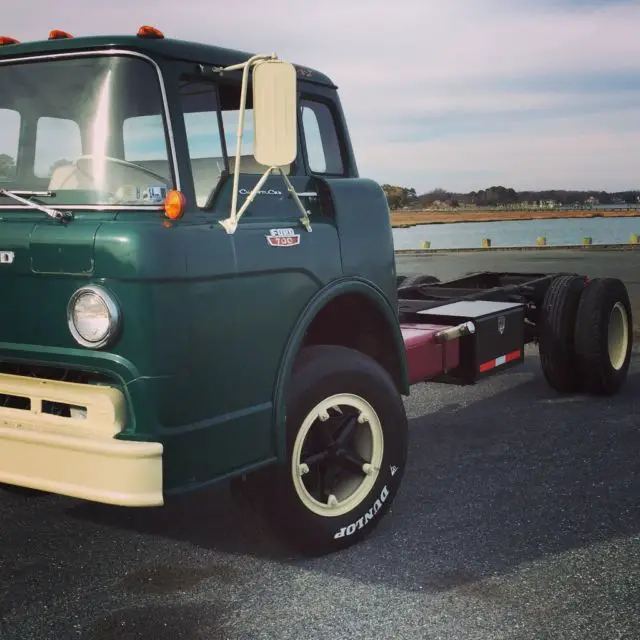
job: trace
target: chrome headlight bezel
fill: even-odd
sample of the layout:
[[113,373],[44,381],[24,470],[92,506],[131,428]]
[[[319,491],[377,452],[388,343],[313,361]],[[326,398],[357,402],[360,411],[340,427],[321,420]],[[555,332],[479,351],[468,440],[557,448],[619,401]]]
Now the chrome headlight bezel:
[[[121,317],[119,306],[113,295],[109,291],[103,287],[98,285],[88,285],[81,287],[74,292],[69,301],[67,307],[67,321],[68,327],[72,335],[78,344],[87,348],[98,349],[105,347],[114,340],[120,327]],[[99,340],[93,341],[88,340],[81,335],[76,327],[74,319],[75,306],[79,298],[86,294],[92,294],[97,296],[104,304],[107,310],[109,317],[109,321],[107,331]]]

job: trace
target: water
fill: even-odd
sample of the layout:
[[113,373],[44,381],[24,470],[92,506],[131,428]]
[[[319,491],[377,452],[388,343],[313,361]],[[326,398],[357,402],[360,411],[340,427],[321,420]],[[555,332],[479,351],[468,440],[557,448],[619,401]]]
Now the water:
[[640,234],[640,218],[588,218],[483,222],[421,225],[408,228],[397,228],[393,230],[395,249],[420,249],[422,240],[430,241],[432,249],[463,248],[481,248],[483,238],[490,238],[492,247],[508,247],[535,246],[537,236],[545,236],[547,245],[581,245],[583,237],[591,237],[593,244],[627,244],[632,233]]

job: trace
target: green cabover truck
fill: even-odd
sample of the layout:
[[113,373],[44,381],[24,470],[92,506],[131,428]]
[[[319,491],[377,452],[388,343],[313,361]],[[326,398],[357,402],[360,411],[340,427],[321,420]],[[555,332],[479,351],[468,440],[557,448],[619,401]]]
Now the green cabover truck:
[[369,534],[391,506],[404,474],[409,433],[403,400],[412,385],[427,382],[472,384],[522,363],[526,343],[538,344],[544,377],[558,393],[616,394],[626,379],[632,347],[632,317],[626,288],[621,281],[568,274],[478,273],[444,283],[428,275],[408,279],[397,275],[389,208],[380,185],[360,177],[336,86],[323,73],[281,60],[274,54],[259,55],[166,38],[157,28],[144,26],[135,35],[81,38],[57,30],[38,43],[0,37],[0,375],[0,482],[7,488],[42,491],[113,505],[156,508],[172,496],[227,480],[260,501],[274,525],[304,552],[319,554],[345,548]]

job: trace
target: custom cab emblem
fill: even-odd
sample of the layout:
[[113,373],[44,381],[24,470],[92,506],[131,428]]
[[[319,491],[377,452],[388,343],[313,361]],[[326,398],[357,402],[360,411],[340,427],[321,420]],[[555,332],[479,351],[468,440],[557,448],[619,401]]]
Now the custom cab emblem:
[[296,233],[293,228],[284,228],[280,229],[271,229],[270,234],[266,236],[268,244],[271,246],[277,246],[281,247],[286,246],[294,246],[300,244],[300,235]]
[[499,316],[498,319],[498,330],[501,335],[504,334],[506,322],[505,316]]
[[[282,192],[278,190],[272,189],[266,190],[259,190],[255,195],[276,195],[281,196]],[[237,192],[241,195],[248,195],[251,191],[245,188],[242,188]]]
[[14,261],[15,255],[13,251],[0,251],[0,264],[12,264]]

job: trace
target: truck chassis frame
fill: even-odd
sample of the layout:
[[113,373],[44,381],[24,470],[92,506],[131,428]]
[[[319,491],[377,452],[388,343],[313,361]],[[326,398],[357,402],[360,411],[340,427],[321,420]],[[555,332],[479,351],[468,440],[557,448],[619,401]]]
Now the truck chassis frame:
[[[485,301],[520,303],[526,305],[525,320],[525,343],[537,342],[537,327],[541,306],[551,283],[556,277],[578,275],[561,272],[551,274],[507,272],[492,272],[484,271],[471,273],[459,278],[428,284],[419,284],[404,286],[398,277],[399,318],[401,323],[420,321],[419,312],[457,302],[480,300]],[[585,276],[585,284],[589,280]]]
[[[579,390],[577,358],[574,342],[577,321],[586,324],[585,311],[579,316],[580,301],[589,285],[602,288],[622,286],[628,321],[626,325],[627,335],[612,338],[611,329],[604,326],[606,320],[611,324],[611,311],[605,311],[593,340],[593,347],[602,361],[608,349],[607,365],[613,349],[612,341],[621,341],[628,361],[632,340],[632,319],[626,291],[621,283],[612,279],[590,279],[584,275],[562,272],[552,274],[484,271],[441,282],[431,276],[398,276],[398,312],[407,354],[410,385],[425,381],[455,384],[472,384],[483,378],[516,366],[524,361],[524,346],[530,344],[539,344],[543,371],[550,385],[558,391]],[[608,391],[603,377],[602,389],[590,388],[597,393],[614,393],[620,386],[616,383]],[[626,377],[626,365],[619,372],[609,369],[604,375]]]

